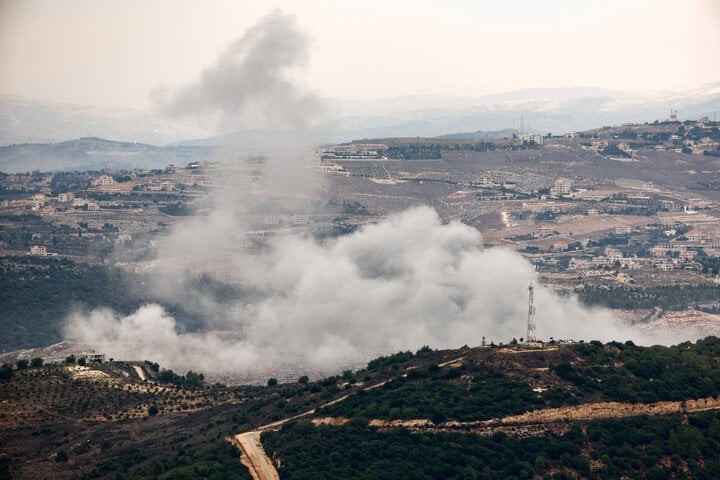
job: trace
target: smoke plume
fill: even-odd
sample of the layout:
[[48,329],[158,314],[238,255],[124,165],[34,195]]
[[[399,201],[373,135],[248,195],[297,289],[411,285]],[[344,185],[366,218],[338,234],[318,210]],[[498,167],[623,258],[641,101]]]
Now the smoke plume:
[[[164,244],[156,262],[155,279],[148,287],[157,297],[183,303],[204,325],[192,333],[183,332],[178,322],[158,304],[146,305],[127,317],[105,309],[70,314],[66,324],[65,337],[89,343],[109,356],[127,359],[150,359],[177,370],[191,369],[259,381],[266,372],[287,378],[296,372],[330,372],[347,365],[359,365],[378,354],[430,345],[439,348],[480,344],[482,336],[500,343],[525,335],[528,283],[537,280],[532,266],[518,253],[498,248],[484,249],[479,232],[457,221],[444,224],[433,209],[418,206],[346,236],[322,242],[300,234],[276,238],[260,253],[245,248],[271,204],[284,214],[303,213],[320,199],[321,182],[307,154],[313,140],[301,134],[319,110],[320,100],[295,82],[291,72],[307,61],[307,43],[294,18],[275,11],[234,42],[212,67],[203,72],[197,83],[165,96],[162,101],[167,111],[180,115],[220,114],[226,122],[258,115],[263,126],[295,129],[294,137],[276,136],[259,146],[261,157],[249,159],[236,149],[219,150],[214,157],[217,181],[207,202],[207,212],[179,223]],[[536,292],[538,337],[624,339],[628,334],[607,311],[584,309],[574,298],[562,298],[539,286]],[[181,279],[185,271],[221,272],[224,280],[240,287],[243,293],[229,302],[219,302]]]
[[[195,334],[178,334],[174,320],[159,305],[148,305],[124,318],[105,310],[71,315],[67,327],[69,336],[92,344],[118,358],[151,358],[174,368],[191,368],[249,376],[258,370],[270,371],[291,365],[311,371],[324,371],[346,364],[359,364],[376,354],[418,347],[427,344],[440,348],[479,344],[483,336],[500,343],[524,335],[528,282],[536,280],[532,266],[519,254],[501,248],[483,249],[478,231],[456,221],[444,225],[432,209],[419,206],[347,236],[325,243],[294,237],[277,241],[271,255],[260,257],[252,270],[237,272],[237,278],[264,292],[263,298],[251,304],[238,304],[225,312],[225,329]],[[536,289],[538,335],[545,338],[623,339],[627,332],[606,311],[586,311],[573,298],[560,298],[544,288]]]
[[306,66],[308,58],[308,40],[298,27],[296,17],[275,10],[248,30],[244,35],[232,43],[213,65],[202,72],[197,83],[185,86],[177,91],[157,90],[154,94],[156,101],[168,113],[179,116],[194,116],[219,113],[222,124],[238,128],[242,126],[258,127],[303,127],[323,111],[323,105],[314,94],[300,87],[293,77],[296,72]]

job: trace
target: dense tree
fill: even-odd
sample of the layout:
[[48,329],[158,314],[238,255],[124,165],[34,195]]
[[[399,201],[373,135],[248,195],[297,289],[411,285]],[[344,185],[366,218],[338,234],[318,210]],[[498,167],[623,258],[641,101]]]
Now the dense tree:
[[289,422],[279,432],[264,432],[261,439],[268,453],[281,458],[280,476],[284,479],[426,479],[456,479],[585,478],[599,480],[623,478],[646,480],[665,478],[680,478],[672,472],[684,471],[682,478],[720,478],[720,413],[710,412],[684,417],[637,417],[619,420],[590,421],[583,430],[576,425],[562,435],[548,434],[519,438],[498,432],[489,437],[467,433],[411,433],[403,429],[380,431],[368,427],[366,422],[351,422],[340,427],[313,425],[307,421]]
[[0,380],[8,380],[12,378],[14,372],[12,366],[9,364],[5,363],[0,366]]
[[63,449],[62,449],[57,452],[56,457],[56,461],[59,463],[66,463],[68,462],[69,456],[67,452]]
[[190,388],[199,388],[203,386],[204,382],[204,374],[194,372],[191,370],[186,373],[185,378],[185,385]]

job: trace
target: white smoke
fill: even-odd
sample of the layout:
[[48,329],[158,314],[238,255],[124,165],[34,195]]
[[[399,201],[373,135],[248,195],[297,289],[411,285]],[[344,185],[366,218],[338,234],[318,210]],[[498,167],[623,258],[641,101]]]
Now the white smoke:
[[[523,336],[527,309],[527,284],[536,280],[533,268],[521,255],[507,249],[483,249],[478,231],[458,222],[443,224],[432,208],[420,207],[402,213],[350,235],[322,244],[309,239],[287,238],[275,244],[271,255],[261,257],[253,272],[240,272],[237,278],[244,278],[265,292],[264,298],[252,304],[239,304],[225,312],[226,330],[197,334],[178,334],[174,320],[158,305],[147,305],[126,318],[105,310],[70,316],[67,327],[68,336],[94,345],[117,358],[151,358],[171,368],[190,368],[244,375],[289,365],[321,372],[336,365],[361,363],[375,355],[427,345],[443,349],[478,344],[483,336],[498,343]],[[536,293],[538,335],[545,338],[625,339],[626,330],[605,310],[588,311],[571,298],[561,298],[540,286]]]
[[[67,338],[88,342],[113,358],[155,360],[168,368],[230,374],[243,379],[278,369],[314,372],[333,371],[341,365],[359,365],[376,355],[428,345],[441,349],[480,344],[482,336],[499,343],[525,335],[528,282],[537,281],[533,268],[521,255],[505,249],[483,249],[479,232],[458,222],[443,224],[436,213],[428,207],[415,208],[341,238],[323,242],[295,235],[273,241],[267,253],[250,255],[237,248],[255,227],[257,203],[270,197],[287,210],[313,202],[321,185],[316,172],[308,166],[306,150],[312,143],[299,128],[310,124],[322,103],[294,80],[293,71],[303,66],[307,57],[307,43],[294,18],[275,11],[249,30],[227,50],[197,83],[165,96],[162,102],[167,111],[180,115],[218,114],[234,128],[250,118],[265,126],[294,129],[294,136],[276,136],[260,146],[266,162],[250,167],[262,170],[260,190],[249,184],[247,166],[232,149],[218,152],[223,179],[212,192],[210,212],[179,224],[163,246],[155,283],[147,286],[162,297],[182,302],[193,312],[202,311],[205,328],[198,333],[181,333],[175,320],[159,305],[147,305],[125,318],[106,309],[70,314],[65,331]],[[586,310],[572,298],[562,298],[539,286],[536,292],[538,336],[548,338],[624,339],[627,331],[605,310]],[[183,269],[209,271],[219,265],[227,279],[256,294],[222,305],[187,284],[176,281]]]
[[195,84],[188,85],[176,91],[160,89],[153,93],[156,101],[167,113],[179,116],[213,115],[219,113],[221,124],[237,128],[244,127],[302,127],[325,110],[323,104],[314,94],[299,86],[296,78],[299,71],[308,64],[308,40],[298,27],[296,17],[275,10],[264,18],[228,47],[212,66],[204,70]]

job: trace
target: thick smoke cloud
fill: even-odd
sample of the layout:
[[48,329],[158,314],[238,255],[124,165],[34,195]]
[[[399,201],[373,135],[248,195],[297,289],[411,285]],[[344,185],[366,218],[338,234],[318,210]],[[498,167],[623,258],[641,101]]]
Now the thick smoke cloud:
[[213,65],[202,72],[197,83],[186,86],[176,91],[159,90],[155,92],[156,102],[168,113],[178,116],[194,116],[220,113],[222,125],[238,128],[242,126],[261,127],[303,127],[323,111],[323,105],[315,95],[299,87],[292,75],[308,63],[308,39],[298,28],[297,19],[293,16],[274,11],[248,30],[244,35],[232,43]]
[[[375,355],[428,345],[438,348],[480,344],[482,337],[502,343],[525,334],[528,282],[537,280],[532,266],[518,254],[504,249],[484,249],[478,231],[455,221],[444,225],[432,209],[419,206],[347,236],[323,243],[297,234],[274,240],[261,255],[243,250],[261,224],[268,198],[283,214],[307,213],[308,205],[319,203],[321,182],[306,153],[312,144],[304,129],[318,112],[319,100],[294,82],[292,72],[307,61],[307,43],[294,18],[275,11],[234,42],[212,67],[203,72],[198,83],[166,96],[162,104],[175,115],[220,114],[225,122],[256,118],[259,125],[293,130],[293,136],[277,135],[255,146],[264,160],[247,162],[247,146],[220,150],[213,157],[217,183],[211,192],[207,212],[179,223],[163,244],[148,290],[169,303],[180,303],[204,324],[196,333],[183,333],[178,323],[159,305],[147,305],[125,318],[109,310],[72,313],[66,322],[66,338],[87,342],[113,358],[153,360],[175,370],[197,369],[233,380],[261,380],[268,373],[289,379],[297,372],[329,372],[363,363]],[[561,298],[540,286],[536,293],[539,337],[621,339],[628,336],[607,311],[588,311],[571,298]],[[221,272],[224,279],[252,293],[221,303],[182,279],[185,271]]]
[[[311,239],[287,238],[274,245],[273,254],[259,258],[255,269],[237,274],[265,293],[262,299],[250,304],[238,304],[225,312],[226,330],[194,334],[178,334],[174,320],[158,305],[147,305],[128,317],[120,317],[104,309],[69,317],[67,336],[89,343],[118,358],[152,358],[171,368],[200,368],[210,372],[234,372],[242,376],[294,364],[299,370],[324,371],[346,364],[358,364],[377,354],[429,345],[440,348],[479,344],[482,336],[500,343],[524,335],[528,283],[536,279],[531,265],[517,253],[499,248],[483,249],[478,231],[458,222],[443,224],[432,209],[422,206],[323,245]],[[627,332],[605,311],[587,311],[571,298],[561,298],[541,287],[536,293],[538,334],[546,338],[624,339]]]

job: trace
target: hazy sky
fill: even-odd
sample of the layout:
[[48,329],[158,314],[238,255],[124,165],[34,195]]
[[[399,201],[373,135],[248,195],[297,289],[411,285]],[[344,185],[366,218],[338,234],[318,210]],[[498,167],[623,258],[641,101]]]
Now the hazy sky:
[[690,88],[720,79],[720,0],[554,1],[520,0],[485,1],[467,0],[364,0],[360,1],[324,0],[256,2],[237,0],[129,0],[115,1],[67,0],[0,0],[0,94],[16,94],[52,101],[138,108],[151,106],[150,92],[159,86],[173,87],[192,82],[203,68],[211,65],[224,48],[275,7],[295,15],[311,40],[311,58],[303,81],[323,95],[362,100],[410,94],[444,94],[472,96],[490,92],[530,87],[592,86],[639,91]]

